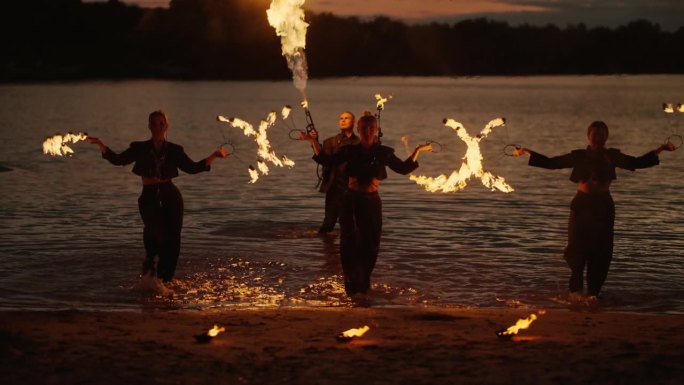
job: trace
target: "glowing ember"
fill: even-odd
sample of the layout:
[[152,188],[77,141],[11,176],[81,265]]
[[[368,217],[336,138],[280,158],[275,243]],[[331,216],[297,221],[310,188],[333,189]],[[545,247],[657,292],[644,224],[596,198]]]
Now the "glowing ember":
[[[517,334],[521,329],[525,329],[529,328],[532,323],[538,318],[536,314],[532,313],[528,318],[518,320],[515,325],[513,325],[506,329],[496,332],[497,336],[502,337],[509,337]],[[541,315],[545,314],[545,310],[541,309],[537,314]]]
[[85,140],[87,137],[87,133],[69,133],[65,134],[56,134],[45,139],[43,143],[43,153],[54,156],[62,156],[69,155],[74,153],[73,149],[66,145],[68,143],[76,143]]
[[305,15],[302,6],[306,0],[272,0],[270,7],[266,12],[269,24],[275,29],[276,33],[281,39],[282,54],[286,59],[289,67],[293,74],[293,79],[295,87],[302,93],[303,99],[306,99],[305,92],[307,79],[308,79],[306,58],[304,50],[306,45],[306,32],[309,24],[304,21]]
[[377,102],[376,107],[378,108],[376,109],[380,111],[384,110],[384,104],[388,102],[391,98],[392,100],[392,95],[390,95],[386,98],[382,97],[383,96],[379,94],[375,94],[374,96]]
[[335,338],[339,341],[348,341],[354,338],[363,336],[368,330],[370,330],[369,326],[366,325],[361,328],[353,328],[343,332]]
[[465,142],[467,146],[467,150],[460,168],[458,171],[454,171],[448,176],[444,174],[437,177],[418,176],[410,175],[410,179],[423,186],[427,191],[434,192],[440,191],[444,193],[462,191],[467,185],[467,181],[474,176],[479,178],[483,185],[491,189],[492,191],[497,190],[508,193],[514,191],[512,187],[505,182],[504,178],[496,176],[489,172],[484,170],[482,165],[483,157],[481,153],[479,143],[483,139],[492,131],[492,128],[505,125],[505,118],[499,118],[491,120],[479,134],[472,138],[461,124],[451,119],[444,119],[444,125],[456,131],[459,138]]
[[217,116],[218,121],[227,123],[234,127],[241,129],[246,137],[253,137],[258,146],[257,153],[258,156],[256,168],[250,166],[248,170],[250,177],[250,183],[255,183],[259,177],[258,171],[263,175],[268,175],[270,169],[266,163],[267,161],[278,167],[293,167],[295,163],[285,156],[278,157],[272,148],[267,135],[268,129],[272,127],[275,123],[277,115],[275,112],[270,112],[266,119],[261,121],[257,130],[249,123],[243,120],[236,118],[226,118],[222,116]]

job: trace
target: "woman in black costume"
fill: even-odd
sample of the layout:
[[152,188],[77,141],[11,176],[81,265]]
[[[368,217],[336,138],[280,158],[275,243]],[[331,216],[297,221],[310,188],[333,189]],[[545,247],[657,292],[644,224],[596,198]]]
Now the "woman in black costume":
[[367,112],[358,120],[357,127],[361,143],[344,146],[337,153],[330,155],[322,153],[315,135],[301,134],[300,140],[311,140],[314,152],[313,159],[318,163],[329,166],[346,162],[347,191],[345,193],[339,219],[341,228],[340,253],[344,275],[345,291],[350,296],[359,293],[366,294],[370,287],[370,277],[375,265],[379,249],[382,225],[381,200],[378,193],[380,181],[387,178],[386,166],[398,173],[405,175],[418,168],[417,158],[420,152],[432,150],[430,144],[419,145],[407,159],[402,161],[394,153],[394,149],[379,144],[377,140],[378,126],[377,120],[371,113]]
[[[172,183],[172,179],[178,176],[178,169],[190,174],[194,174],[210,170],[210,166],[216,158],[225,158],[230,154],[222,147],[200,162],[193,162],[186,154],[182,146],[167,141],[168,119],[163,111],[159,110],[150,113],[148,125],[151,132],[151,139],[139,142],[132,142],[129,148],[118,154],[109,149],[99,138],[87,137],[88,142],[99,146],[103,158],[115,165],[126,165],[135,162],[132,172],[141,177],[143,189],[138,201],[139,210],[144,224],[143,238],[146,251],[146,257],[143,263],[143,275],[154,275],[166,282],[170,281],[174,275],[180,251],[180,239],[183,220],[183,199],[177,187]],[[158,262],[155,266],[155,259],[158,255]]]
[[608,137],[608,127],[604,122],[596,121],[589,125],[587,135],[589,144],[586,149],[578,149],[567,154],[550,158],[525,148],[517,150],[517,155],[530,155],[529,165],[549,169],[573,168],[570,180],[578,185],[577,192],[571,203],[571,209],[568,227],[568,239],[564,257],[571,270],[569,285],[571,295],[581,295],[583,290],[583,273],[586,265],[587,294],[591,300],[596,300],[607,277],[613,250],[613,233],[615,214],[615,207],[610,192],[610,183],[617,178],[615,169],[620,168],[633,171],[637,169],[652,167],[659,164],[659,153],[664,150],[671,151],[676,149],[672,143],[668,142],[642,156],[636,157],[621,153],[618,149],[606,148],[605,144]]

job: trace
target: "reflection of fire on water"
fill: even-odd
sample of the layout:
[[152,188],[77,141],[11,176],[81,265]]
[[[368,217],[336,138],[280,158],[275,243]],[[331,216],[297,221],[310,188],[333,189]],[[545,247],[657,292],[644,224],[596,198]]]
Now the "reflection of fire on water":
[[200,334],[195,336],[195,340],[196,339],[198,343],[207,343],[209,342],[220,333],[225,331],[225,327],[219,327],[218,325],[214,325],[214,327],[205,333]]
[[269,24],[275,29],[276,33],[281,39],[282,54],[286,59],[289,67],[292,72],[295,87],[302,93],[303,100],[306,100],[305,90],[308,77],[307,70],[307,63],[304,50],[306,45],[306,32],[309,24],[304,21],[305,14],[302,6],[306,0],[272,0],[269,9],[266,11]]
[[43,153],[54,156],[63,156],[72,154],[75,152],[65,143],[76,143],[85,140],[87,137],[87,133],[68,133],[66,134],[56,134],[50,137],[47,137],[43,143]]
[[361,328],[353,328],[345,331],[336,336],[336,339],[341,342],[346,342],[350,341],[354,338],[363,336],[368,330],[370,330],[369,326],[366,325]]
[[468,134],[462,124],[450,119],[444,119],[444,125],[456,131],[459,138],[465,142],[467,146],[467,150],[460,168],[458,171],[454,170],[448,177],[444,174],[437,177],[417,176],[411,174],[410,179],[414,181],[418,184],[424,186],[427,191],[434,192],[440,191],[444,193],[462,191],[467,185],[467,181],[473,176],[480,178],[482,184],[491,189],[492,191],[497,190],[508,193],[514,191],[512,187],[505,182],[504,178],[495,175],[483,169],[482,160],[484,159],[481,153],[479,143],[483,139],[492,131],[492,128],[505,125],[505,118],[498,118],[490,121],[480,133],[473,137]]
[[[510,338],[514,335],[518,334],[519,330],[529,328],[532,323],[538,318],[536,314],[532,313],[530,316],[524,319],[519,319],[516,324],[509,327],[496,332],[496,335],[501,338]],[[540,315],[544,315],[546,310],[542,309],[537,313]]]
[[267,136],[267,130],[275,124],[276,118],[276,112],[270,112],[266,120],[261,120],[258,131],[249,123],[243,120],[236,118],[226,118],[222,116],[217,116],[218,121],[227,123],[234,127],[241,129],[246,137],[253,137],[258,146],[257,155],[258,155],[257,168],[250,166],[248,170],[251,179],[249,183],[255,183],[259,177],[259,171],[263,175],[268,175],[270,169],[265,162],[267,161],[278,167],[293,167],[295,163],[284,155],[279,158],[271,147],[270,141]]

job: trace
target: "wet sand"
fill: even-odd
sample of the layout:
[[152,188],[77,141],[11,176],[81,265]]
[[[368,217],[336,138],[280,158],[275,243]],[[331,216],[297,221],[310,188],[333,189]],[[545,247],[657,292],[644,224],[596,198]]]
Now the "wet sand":
[[[510,339],[498,338],[496,332],[535,312],[522,309],[368,308],[348,308],[259,310],[106,312],[61,311],[39,312],[0,312],[0,376],[4,384],[595,384],[680,384],[684,382],[684,315],[658,315],[596,311],[549,310],[524,330]],[[347,342],[339,342],[335,337],[343,331],[366,325],[371,328],[365,335]],[[198,343],[195,336],[205,333],[216,323],[227,329],[207,343]]]

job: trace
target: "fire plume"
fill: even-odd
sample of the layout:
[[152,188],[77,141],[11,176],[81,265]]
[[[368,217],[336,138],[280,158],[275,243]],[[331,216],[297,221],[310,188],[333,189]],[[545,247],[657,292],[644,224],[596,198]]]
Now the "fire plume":
[[512,187],[506,183],[504,178],[494,175],[490,172],[484,170],[482,162],[484,158],[481,153],[479,143],[491,133],[492,129],[496,127],[505,125],[505,118],[497,118],[490,121],[480,133],[473,137],[468,134],[462,124],[451,119],[444,119],[445,126],[452,128],[461,140],[466,143],[467,149],[459,170],[455,170],[448,176],[444,174],[434,177],[420,176],[410,175],[410,179],[423,186],[427,191],[434,192],[455,192],[460,191],[466,188],[468,180],[474,176],[479,178],[483,185],[491,189],[492,191],[497,190],[508,193],[514,191]]
[[301,92],[304,99],[306,99],[305,93],[306,85],[308,78],[307,69],[307,63],[305,54],[306,38],[306,32],[309,24],[304,21],[305,16],[303,8],[304,0],[272,0],[269,9],[266,11],[269,24],[274,28],[281,41],[282,54],[286,59],[289,67],[292,72],[295,87]]
[[377,110],[381,111],[384,110],[384,104],[388,102],[391,98],[392,100],[392,95],[387,96],[389,97],[384,97],[380,94],[375,94],[374,96],[377,102],[376,105]]
[[62,156],[69,155],[74,153],[73,149],[66,145],[68,143],[76,143],[84,140],[88,137],[86,133],[68,133],[66,134],[56,134],[45,139],[43,143],[43,153],[48,155],[57,156]]
[[221,332],[225,332],[225,327],[219,327],[218,325],[214,325],[214,327],[207,332],[207,335],[211,337],[215,337]]
[[663,103],[662,108],[663,108],[663,112],[670,114],[677,112],[681,112],[680,113],[684,112],[684,104],[682,103],[676,103],[678,104],[670,103]]
[[266,163],[267,161],[278,167],[293,167],[296,163],[285,156],[278,157],[272,148],[267,134],[269,129],[275,124],[277,115],[276,112],[270,112],[265,120],[260,121],[258,131],[249,123],[238,118],[226,118],[222,116],[217,116],[218,121],[227,123],[233,127],[241,129],[245,136],[252,137],[257,144],[257,167],[250,166],[248,170],[250,177],[250,183],[255,183],[259,177],[259,171],[263,175],[268,175],[270,169]]

